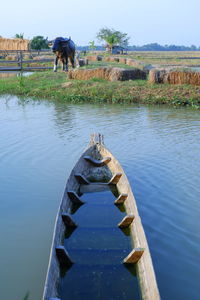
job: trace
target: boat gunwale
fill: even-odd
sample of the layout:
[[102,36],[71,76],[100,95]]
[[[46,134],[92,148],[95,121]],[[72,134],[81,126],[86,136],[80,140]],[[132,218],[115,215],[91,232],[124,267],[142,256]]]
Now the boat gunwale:
[[[133,248],[141,247],[145,249],[144,253],[136,265],[136,269],[142,300],[159,300],[160,298],[153,266],[148,244],[140,217],[138,211],[137,205],[128,179],[122,167],[118,161],[108,149],[102,144],[96,143],[95,140],[92,144],[90,143],[87,149],[83,153],[72,170],[65,186],[64,191],[56,217],[55,223],[48,267],[43,296],[43,300],[48,300],[54,297],[58,297],[58,283],[54,283],[53,294],[49,295],[49,281],[52,281],[52,274],[53,263],[56,263],[57,273],[57,282],[61,276],[58,276],[59,268],[59,263],[56,257],[55,253],[56,239],[60,229],[60,242],[62,242],[63,235],[65,230],[65,226],[62,221],[61,214],[62,216],[64,206],[68,209],[67,205],[70,201],[67,195],[68,187],[72,181],[76,183],[77,189],[80,184],[76,181],[75,174],[80,166],[89,168],[90,164],[89,162],[85,161],[84,156],[93,149],[98,148],[102,156],[110,156],[111,160],[108,166],[113,175],[115,173],[116,169],[122,173],[122,177],[116,185],[118,190],[119,194],[129,194],[124,204],[126,209],[127,214],[134,214],[135,218],[130,227]],[[62,222],[59,229],[60,220]],[[98,169],[98,167],[90,167],[94,168]]]

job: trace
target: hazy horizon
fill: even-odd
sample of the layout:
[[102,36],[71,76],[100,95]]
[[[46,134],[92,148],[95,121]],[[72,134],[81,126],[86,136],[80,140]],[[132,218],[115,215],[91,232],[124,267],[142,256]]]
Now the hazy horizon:
[[128,34],[130,38],[129,45],[142,45],[152,43],[157,43],[161,45],[172,45],[170,44],[190,46],[193,45],[200,46],[200,41],[198,37],[199,19],[198,15],[200,4],[197,0],[191,0],[189,3],[185,0],[170,0],[163,2],[156,0],[149,1],[143,0],[137,2],[129,0],[123,3],[118,0],[110,0],[109,3],[105,0],[95,4],[94,1],[88,0],[85,1],[77,0],[72,1],[60,0],[58,4],[52,1],[43,0],[42,2],[37,0],[29,4],[23,0],[11,3],[11,2],[1,2],[0,36],[10,38],[14,37],[16,33],[23,33],[25,38],[31,39],[33,36],[40,35],[53,39],[57,36],[62,36],[66,37],[71,36],[77,45],[88,45],[89,41],[94,40],[96,44],[101,45],[101,43],[97,41],[96,36],[97,32],[103,27],[113,28]]

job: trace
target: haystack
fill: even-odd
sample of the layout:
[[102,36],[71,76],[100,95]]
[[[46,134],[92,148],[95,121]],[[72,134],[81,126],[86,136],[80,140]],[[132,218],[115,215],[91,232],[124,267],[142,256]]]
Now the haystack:
[[154,83],[160,83],[179,84],[188,84],[200,86],[200,73],[198,72],[189,71],[185,70],[186,71],[170,70],[166,70],[162,69],[164,70],[151,70],[149,74],[149,82]]
[[126,64],[127,60],[126,58],[121,58],[120,56],[119,61],[119,63],[124,64]]
[[170,72],[165,69],[152,69],[154,70],[150,70],[149,75],[149,82],[152,83],[164,83],[164,77],[168,74],[166,73]]
[[86,60],[87,59],[90,61],[102,61],[102,56],[96,55],[98,56],[86,56]]
[[105,56],[104,61],[109,62],[119,62],[119,58],[117,57],[106,57]]
[[112,81],[121,81],[139,79],[146,79],[146,73],[143,71],[139,69],[135,69],[131,70],[131,69],[114,68],[104,67],[100,67],[102,68],[80,70],[82,69],[69,70],[68,77],[70,79],[84,80],[88,80],[94,78],[98,78],[107,80]]
[[0,50],[28,50],[29,48],[29,40],[23,39],[12,39],[0,38]]

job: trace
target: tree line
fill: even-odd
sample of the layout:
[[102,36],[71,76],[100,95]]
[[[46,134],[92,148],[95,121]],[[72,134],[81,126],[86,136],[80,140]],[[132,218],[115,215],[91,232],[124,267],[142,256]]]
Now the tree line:
[[[77,46],[77,49],[85,51],[94,50],[104,51],[106,49],[111,52],[114,46],[119,46],[123,48],[128,51],[200,51],[200,46],[198,47],[194,45],[188,46],[170,44],[172,45],[161,45],[157,43],[151,43],[140,46],[134,45],[129,45],[129,39],[128,34],[114,29],[110,29],[106,27],[100,29],[96,36],[97,40],[104,45],[95,45],[95,41],[91,41],[85,46]],[[48,41],[48,37],[38,36],[34,36],[30,42],[30,48],[36,50],[47,49],[49,48]],[[21,33],[15,35],[15,38],[19,38],[23,39],[25,35]]]

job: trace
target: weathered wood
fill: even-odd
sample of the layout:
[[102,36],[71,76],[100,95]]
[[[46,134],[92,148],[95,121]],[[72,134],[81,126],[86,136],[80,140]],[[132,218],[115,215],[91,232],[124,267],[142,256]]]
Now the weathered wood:
[[108,184],[116,185],[119,181],[122,175],[122,173],[116,173],[116,175],[115,173],[111,179]]
[[88,185],[90,183],[84,175],[80,174],[76,174],[74,175],[77,180],[80,184],[83,184]]
[[65,225],[68,227],[76,228],[77,226],[75,222],[74,222],[69,214],[65,213],[62,214],[62,219]]
[[[52,62],[55,60],[52,58],[50,59],[42,59],[32,60],[34,59],[28,60],[23,60],[22,58],[22,63],[43,63],[48,62]],[[18,64],[19,62],[19,60],[0,60],[0,64],[15,64],[13,63]]]
[[57,246],[56,249],[56,255],[59,262],[62,268],[63,267],[68,267],[72,265],[73,263],[68,254],[65,248],[63,247],[65,246]]
[[67,192],[68,196],[72,202],[76,204],[81,204],[79,205],[84,204],[84,203],[80,198],[75,191],[69,191]]
[[[72,171],[67,182],[62,200],[58,212],[55,225],[48,270],[44,289],[43,300],[49,300],[49,298],[57,298],[60,279],[60,269],[55,249],[57,245],[62,245],[66,230],[62,218],[62,213],[64,212],[73,214],[72,208],[77,199],[78,194],[90,189],[91,191],[95,191],[96,188],[101,189],[109,188],[109,185],[117,184],[117,188],[119,195],[126,195],[120,199],[126,198],[123,206],[118,206],[119,208],[123,207],[128,215],[134,214],[135,218],[128,228],[130,231],[130,235],[134,249],[127,258],[127,261],[124,262],[126,266],[132,265],[128,261],[134,257],[133,261],[137,261],[135,266],[138,279],[142,300],[160,300],[160,298],[152,262],[148,245],[137,207],[135,199],[133,195],[131,187],[125,174],[120,164],[110,152],[104,146],[102,135],[95,135],[97,138],[92,139],[89,146],[82,155]],[[100,167],[96,167],[84,160],[84,156],[90,156],[98,160],[100,160],[106,157],[111,157],[109,164]],[[81,174],[92,181],[96,181],[98,182],[87,184],[80,184],[74,175],[76,174]],[[76,200],[73,203],[67,192],[73,192],[72,198]],[[105,183],[105,178],[113,178],[107,183]],[[80,203],[80,199],[78,196],[78,206]],[[141,244],[146,250],[141,249]],[[139,254],[140,252],[140,258],[138,261]]]
[[88,185],[82,184],[80,187],[80,193],[84,194],[85,193],[90,193],[99,192],[106,191],[110,189],[108,184],[100,183],[91,183]]
[[129,255],[125,258],[123,262],[126,264],[133,264],[138,262],[142,256],[144,252],[145,249],[143,248],[137,248],[133,249]]
[[128,196],[128,194],[120,194],[118,198],[115,200],[114,204],[119,205],[119,204],[123,204],[127,198]]
[[106,165],[111,161],[111,157],[106,157],[101,160],[94,159],[93,157],[89,156],[84,156],[84,159],[93,165],[97,167],[105,166]]
[[[49,70],[54,68],[52,67],[23,67],[23,71],[27,71],[38,70]],[[0,71],[20,71],[22,70],[21,67],[10,67],[4,66],[6,67],[0,67]]]
[[126,215],[118,225],[119,228],[127,228],[129,225],[130,227],[130,225],[133,221],[135,217],[133,216],[135,215]]

